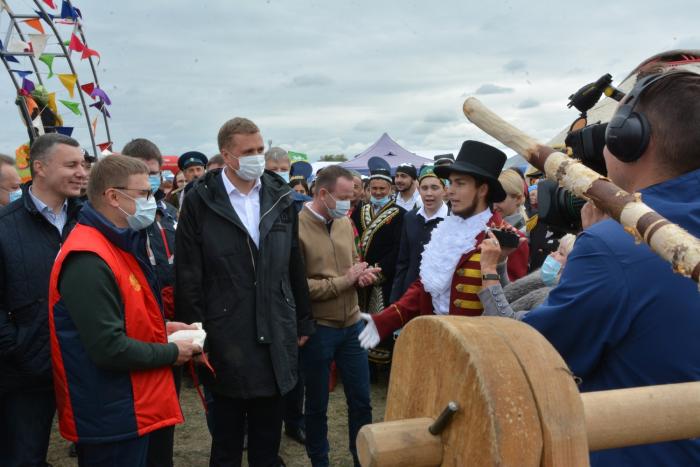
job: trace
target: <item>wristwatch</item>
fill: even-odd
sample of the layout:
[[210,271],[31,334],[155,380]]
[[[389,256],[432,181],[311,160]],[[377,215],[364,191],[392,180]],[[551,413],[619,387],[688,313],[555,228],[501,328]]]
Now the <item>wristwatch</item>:
[[499,275],[498,274],[490,273],[488,274],[482,274],[482,280],[492,280],[499,281],[500,279]]

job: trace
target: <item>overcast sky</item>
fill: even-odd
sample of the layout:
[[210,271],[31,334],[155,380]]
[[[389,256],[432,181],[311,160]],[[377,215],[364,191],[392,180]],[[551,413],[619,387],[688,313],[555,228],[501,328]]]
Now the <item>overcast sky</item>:
[[[211,155],[217,152],[216,136],[221,123],[235,116],[249,117],[260,126],[265,141],[318,158],[322,154],[343,153],[352,158],[386,132],[409,150],[428,157],[445,151],[456,152],[464,139],[490,140],[466,120],[460,109],[466,96],[474,95],[521,128],[544,141],[552,137],[576,117],[576,111],[566,108],[567,97],[582,85],[610,72],[618,84],[640,61],[656,53],[673,48],[700,48],[697,18],[700,14],[700,2],[626,0],[613,2],[511,1],[314,1],[276,0],[191,2],[155,0],[75,1],[82,11],[88,44],[102,54],[98,78],[112,99],[110,126],[117,151],[134,136],[153,140],[166,155],[195,149]],[[13,105],[14,93],[9,77],[3,77],[0,98],[0,152],[11,152],[27,137]],[[32,2],[6,0],[18,12]]]

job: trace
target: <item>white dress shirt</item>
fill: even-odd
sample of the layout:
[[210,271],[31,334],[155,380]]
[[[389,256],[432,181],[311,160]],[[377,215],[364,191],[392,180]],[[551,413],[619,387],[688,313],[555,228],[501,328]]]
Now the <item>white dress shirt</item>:
[[403,208],[408,211],[412,210],[415,207],[421,208],[423,204],[419,194],[419,190],[416,188],[412,196],[408,201],[404,201],[401,195],[401,193],[397,193],[396,196],[395,203],[399,206]]
[[62,235],[63,229],[67,221],[67,211],[68,201],[65,200],[59,213],[57,214],[49,208],[47,204],[34,195],[30,185],[28,192],[37,209],[44,218],[57,229],[60,235]]
[[426,214],[424,206],[421,206],[417,213],[419,215],[423,218],[426,223],[431,220],[437,218],[442,218],[442,219],[446,218],[449,212],[447,204],[443,202],[440,208],[431,216],[429,216]]
[[259,178],[256,181],[254,186],[248,194],[241,193],[231,182],[226,174],[226,169],[221,171],[221,176],[232,207],[246,228],[252,240],[259,248],[260,229],[259,231],[260,215],[260,194],[261,182]]

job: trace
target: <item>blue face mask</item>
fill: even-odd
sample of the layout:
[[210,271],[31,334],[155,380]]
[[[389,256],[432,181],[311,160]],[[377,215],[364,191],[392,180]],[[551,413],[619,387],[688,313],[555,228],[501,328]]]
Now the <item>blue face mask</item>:
[[21,198],[22,196],[22,190],[20,189],[17,190],[9,192],[8,197],[9,195],[9,202],[11,203]]
[[153,174],[148,176],[150,187],[151,185],[151,191],[154,193],[158,190],[161,184],[161,175],[159,174]]
[[283,178],[283,180],[287,183],[289,183],[290,179],[290,172],[288,171],[281,171],[276,174]]
[[372,205],[382,208],[390,201],[390,197],[386,196],[380,199],[374,198],[376,197],[371,196],[370,200]]
[[552,286],[555,284],[556,280],[558,274],[561,269],[561,264],[555,259],[551,256],[547,256],[540,270],[541,277],[543,282],[548,286]]

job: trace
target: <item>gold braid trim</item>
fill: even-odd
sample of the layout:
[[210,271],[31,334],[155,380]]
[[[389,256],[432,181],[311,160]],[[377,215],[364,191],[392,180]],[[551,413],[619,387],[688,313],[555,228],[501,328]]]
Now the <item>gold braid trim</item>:
[[405,326],[405,321],[400,310],[397,305],[393,304],[390,306],[395,309],[395,310],[401,319],[402,327]]
[[[377,231],[400,212],[398,207],[393,206],[393,200],[382,210],[378,214],[367,226],[364,230],[360,242],[360,248],[362,257],[366,259],[367,252]],[[371,206],[366,204],[363,208],[363,225],[366,221],[367,212],[371,214]],[[369,208],[366,211],[365,208]]]

